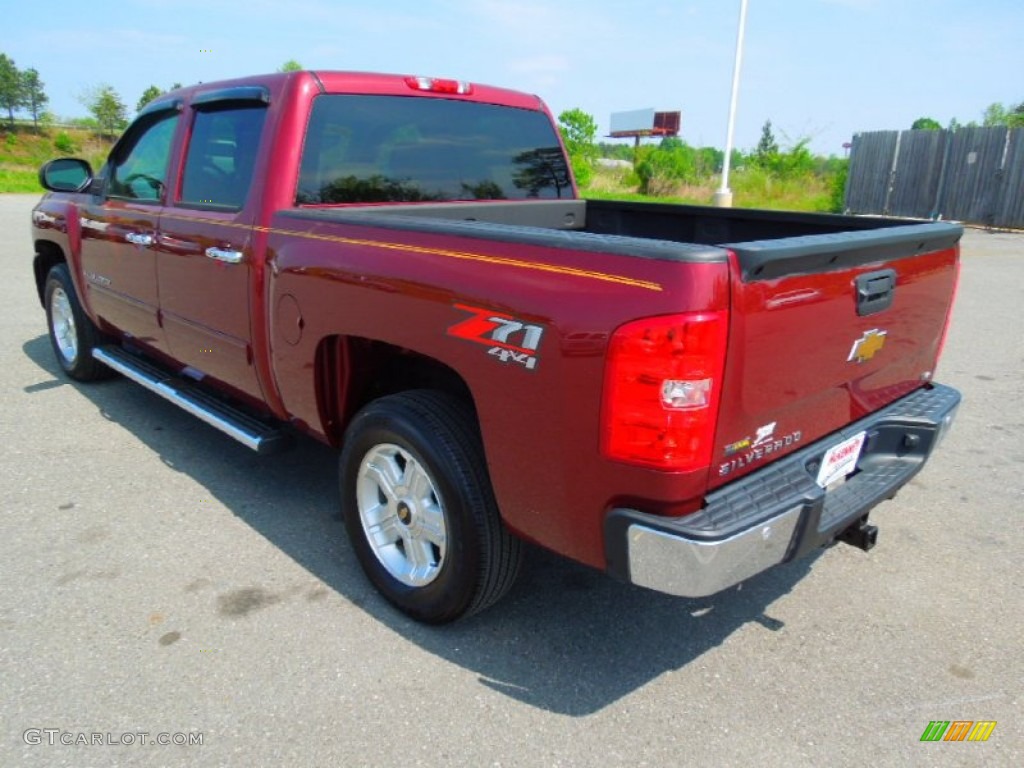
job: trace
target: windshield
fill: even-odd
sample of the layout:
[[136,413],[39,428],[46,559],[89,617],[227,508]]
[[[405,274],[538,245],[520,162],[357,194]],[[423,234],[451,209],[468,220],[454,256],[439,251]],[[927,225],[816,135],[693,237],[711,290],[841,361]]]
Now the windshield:
[[323,95],[316,98],[306,136],[296,202],[306,204],[488,200],[573,197],[568,168],[552,124],[543,112],[440,98],[364,95]]

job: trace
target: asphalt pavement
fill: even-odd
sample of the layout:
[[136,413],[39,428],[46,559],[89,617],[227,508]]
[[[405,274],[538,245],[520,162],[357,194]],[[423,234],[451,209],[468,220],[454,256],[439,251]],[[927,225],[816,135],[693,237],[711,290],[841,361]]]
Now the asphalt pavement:
[[[967,232],[955,322],[936,379],[960,389],[965,397],[953,432],[922,474],[871,516],[880,528],[879,544],[870,554],[841,545],[763,575],[708,600],[677,599],[635,588],[540,551],[530,550],[522,577],[507,599],[483,614],[444,629],[420,626],[392,610],[363,579],[337,514],[336,454],[309,440],[279,457],[262,458],[125,379],[80,386],[59,375],[32,280],[29,217],[33,196],[0,196],[0,766],[197,765],[280,766],[573,766],[1024,765],[1024,441],[1024,235]],[[934,720],[997,722],[986,743],[919,741]]]

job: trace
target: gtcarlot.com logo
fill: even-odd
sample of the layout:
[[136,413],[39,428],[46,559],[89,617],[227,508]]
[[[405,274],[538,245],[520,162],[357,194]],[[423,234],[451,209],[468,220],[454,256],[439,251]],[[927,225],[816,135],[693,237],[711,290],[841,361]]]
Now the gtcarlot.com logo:
[[28,728],[23,733],[23,742],[31,746],[45,745],[50,746],[140,746],[154,745],[163,746],[202,746],[204,736],[203,732],[166,732],[152,733],[144,731],[126,732],[116,734],[112,732],[72,731],[59,728]]

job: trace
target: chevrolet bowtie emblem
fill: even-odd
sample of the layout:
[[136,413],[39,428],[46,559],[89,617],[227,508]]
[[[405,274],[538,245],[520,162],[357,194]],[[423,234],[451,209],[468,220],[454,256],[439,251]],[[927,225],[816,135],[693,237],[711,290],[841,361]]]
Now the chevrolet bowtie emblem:
[[872,359],[883,347],[885,343],[887,332],[882,330],[874,329],[875,330],[866,331],[861,338],[855,341],[852,347],[848,358],[848,362],[863,363]]

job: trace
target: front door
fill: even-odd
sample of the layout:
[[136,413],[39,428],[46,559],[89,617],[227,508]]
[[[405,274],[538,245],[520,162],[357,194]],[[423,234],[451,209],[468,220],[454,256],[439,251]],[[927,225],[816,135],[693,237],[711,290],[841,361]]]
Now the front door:
[[80,208],[82,266],[85,279],[86,301],[99,318],[145,345],[165,351],[163,332],[160,326],[155,249],[164,199],[167,171],[178,114],[177,110],[169,109],[142,118],[125,134],[111,153],[102,194]]
[[250,308],[253,269],[252,230],[256,206],[249,192],[267,107],[259,100],[248,100],[228,93],[223,100],[204,101],[190,109],[192,123],[178,199],[164,211],[160,227],[157,272],[164,329],[172,355],[187,366],[194,377],[209,376],[248,396],[261,399],[261,391],[253,360]]

